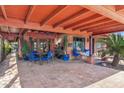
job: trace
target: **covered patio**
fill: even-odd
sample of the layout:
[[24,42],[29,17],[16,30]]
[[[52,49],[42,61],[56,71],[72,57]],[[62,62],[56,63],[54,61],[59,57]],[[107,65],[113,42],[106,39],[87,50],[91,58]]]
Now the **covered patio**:
[[[106,6],[100,5],[89,6],[81,5],[11,5],[13,6],[7,5],[1,5],[0,8],[0,57],[0,87],[60,87],[100,87],[98,86],[105,87],[124,87],[123,77],[124,75],[123,71],[116,70],[109,68],[102,67],[94,65],[95,61],[94,59],[94,55],[96,51],[96,42],[99,37],[105,37],[104,33],[105,34],[116,32],[124,31],[124,6],[115,6],[110,5]],[[13,44],[13,49],[14,51],[8,55],[9,51],[5,49],[5,42]],[[73,54],[73,49],[79,49],[82,54],[76,59]],[[43,57],[46,52],[47,56],[50,51],[52,56],[49,61]],[[38,59],[33,59],[32,53],[38,53]],[[121,82],[115,80],[120,77]],[[62,51],[57,51],[59,46]],[[63,53],[62,55],[58,56],[57,52],[58,53]],[[103,85],[105,79],[107,85]],[[47,61],[42,64],[38,62]],[[65,60],[64,56],[69,58]],[[88,50],[88,54],[84,53]],[[118,84],[117,86],[113,86],[114,84]],[[113,84],[111,80],[115,81]]]
[[[28,49],[22,49],[25,47],[24,41],[25,43],[26,41],[29,51],[34,51],[34,50],[42,52],[45,51],[44,44],[47,49],[47,51],[49,50],[53,52],[55,51],[55,46],[60,43],[65,41],[61,41],[63,35],[67,35],[67,38],[68,39],[64,40],[68,42],[65,49],[64,49],[71,59],[72,54],[72,50],[76,47],[80,47],[80,48],[83,52],[86,50],[90,51],[89,52],[88,56],[92,56],[95,52],[96,51],[94,47],[97,39],[96,36],[99,35],[107,33],[122,31],[124,30],[124,24],[123,26],[124,21],[123,14],[123,10],[124,6],[111,6],[113,5],[105,6],[94,6],[64,5],[37,5],[39,6],[34,5],[30,6],[31,5],[21,5],[19,6],[15,5],[9,6],[0,6],[0,17],[1,15],[0,22],[1,28],[0,35],[1,33],[1,38],[4,42],[5,39],[9,41],[14,41],[18,43],[18,52],[20,59],[24,56],[22,52],[24,50],[24,51]],[[91,57],[89,63],[93,63]],[[63,46],[63,42],[61,45]],[[1,55],[3,54],[5,53],[1,53]]]
[[[63,44],[61,40],[64,35],[68,36],[66,40],[68,43],[65,49],[67,54],[70,56],[70,60],[72,57],[72,50],[76,47],[80,47],[81,51],[89,50],[88,56],[91,57],[91,58],[86,59],[91,63],[95,63],[92,61],[92,55],[96,52],[94,51],[96,51],[94,47],[97,39],[96,36],[113,32],[117,32],[122,31],[124,30],[123,11],[124,6],[116,6],[112,5],[106,6],[97,6],[73,5],[37,5],[39,6],[34,5],[30,6],[26,5],[21,5],[19,6],[15,5],[11,6],[7,5],[8,6],[0,6],[0,14],[1,18],[0,19],[1,30],[0,35],[1,33],[1,38],[4,42],[5,39],[9,41],[14,41],[18,43],[18,54],[20,59],[24,56],[22,52],[23,50],[27,50],[27,49],[23,49],[25,43],[23,42],[27,42],[28,49],[30,49],[30,51],[34,51],[35,50],[42,53],[47,50],[43,47],[45,45],[46,49],[51,51],[54,53],[56,46],[60,46],[59,45],[63,46]],[[5,53],[1,53],[1,55],[3,54]],[[39,11],[42,10],[44,11]]]

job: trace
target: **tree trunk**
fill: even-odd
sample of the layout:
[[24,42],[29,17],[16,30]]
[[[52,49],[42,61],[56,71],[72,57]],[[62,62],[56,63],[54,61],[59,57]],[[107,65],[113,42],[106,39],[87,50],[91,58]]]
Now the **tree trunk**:
[[111,65],[113,66],[117,66],[119,62],[119,55],[117,54],[115,55],[114,56],[113,61]]

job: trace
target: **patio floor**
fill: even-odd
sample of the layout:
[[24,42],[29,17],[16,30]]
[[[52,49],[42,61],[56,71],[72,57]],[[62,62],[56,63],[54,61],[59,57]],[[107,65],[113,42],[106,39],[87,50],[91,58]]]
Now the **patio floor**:
[[[42,88],[73,88],[92,87],[124,87],[124,78],[121,77],[124,77],[124,73],[122,70],[120,73],[120,71],[104,67],[93,65],[81,62],[71,62],[67,63],[63,62],[57,62],[46,64],[40,65],[35,63],[27,62],[22,62],[21,60],[16,63],[16,60],[15,55],[9,55],[5,61],[1,63],[0,64],[0,87],[14,87],[19,88],[17,87],[27,88],[31,88],[35,87]],[[99,83],[100,82],[102,83]]]

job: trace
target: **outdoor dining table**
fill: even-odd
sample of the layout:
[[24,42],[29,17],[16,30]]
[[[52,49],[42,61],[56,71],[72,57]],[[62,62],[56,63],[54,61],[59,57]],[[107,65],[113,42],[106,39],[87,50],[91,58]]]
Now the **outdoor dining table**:
[[[41,66],[43,63],[42,58],[45,56],[47,56],[47,53],[45,52],[41,52],[33,51],[32,53],[40,58],[39,59],[38,61]],[[53,61],[53,55],[52,57],[52,63]]]

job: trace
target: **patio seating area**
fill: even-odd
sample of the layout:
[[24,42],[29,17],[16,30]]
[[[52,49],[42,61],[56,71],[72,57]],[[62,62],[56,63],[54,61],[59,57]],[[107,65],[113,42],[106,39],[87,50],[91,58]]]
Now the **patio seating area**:
[[[54,63],[48,63],[41,65],[37,64],[37,63],[20,60],[16,63],[17,60],[15,54],[10,54],[12,55],[7,56],[7,58],[5,61],[5,62],[0,63],[0,87],[21,87],[25,88],[29,87],[46,88],[54,88],[52,87],[59,88],[63,88],[71,87],[69,88],[76,87],[74,88],[91,87],[97,87],[100,85],[96,83],[102,81],[105,84],[102,85],[102,87],[123,87],[124,85],[124,79],[122,78],[124,74],[123,74],[124,72],[122,70],[120,73],[120,71],[104,67],[94,65],[85,63],[78,60],[76,61],[70,62],[72,61],[66,62],[62,61],[60,62],[57,60],[54,61]],[[92,84],[97,84],[97,86],[93,85]],[[111,79],[110,81],[109,79],[110,77]],[[116,78],[120,78],[119,80]],[[120,81],[121,79],[121,83],[119,83]],[[108,79],[107,82],[106,79]],[[102,80],[106,81],[104,82]],[[116,82],[111,82],[114,81]],[[119,74],[121,75],[118,75]]]
[[[112,36],[116,43],[113,43],[113,39],[106,40],[111,35],[108,33],[113,33],[117,32],[124,31],[124,20],[123,14],[120,15],[121,11],[124,11],[124,5],[120,6],[116,5],[112,6],[104,6],[100,5],[100,6],[95,5],[93,6],[87,5],[89,6],[81,5],[21,5],[23,6],[15,5],[10,6],[8,5],[1,5],[0,8],[1,9],[0,14],[0,87],[8,88],[13,87],[19,87],[26,88],[30,87],[35,88],[33,87],[44,88],[70,88],[75,87],[73,88],[94,87],[124,87],[124,71],[121,71],[124,66],[123,64],[121,67],[116,68],[112,67],[115,66],[120,65],[119,60],[120,54],[123,54],[120,48],[124,49],[122,46],[121,42],[124,42],[123,36],[119,38],[120,35],[116,36]],[[111,66],[107,65],[107,63],[97,61],[94,57],[99,57],[104,61],[106,61],[106,55],[101,51],[105,49],[114,50],[113,53],[107,54],[108,56],[112,55],[115,60],[111,61]],[[112,49],[108,47],[109,45],[98,42],[101,38],[107,41],[111,40],[110,46],[111,44]]]

